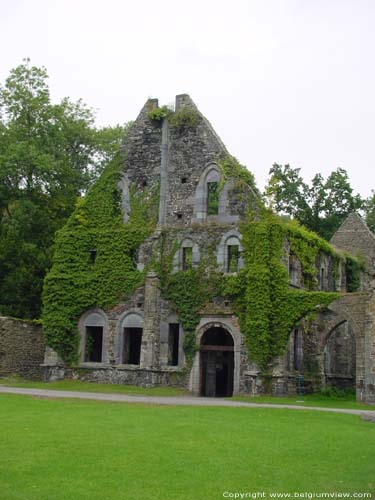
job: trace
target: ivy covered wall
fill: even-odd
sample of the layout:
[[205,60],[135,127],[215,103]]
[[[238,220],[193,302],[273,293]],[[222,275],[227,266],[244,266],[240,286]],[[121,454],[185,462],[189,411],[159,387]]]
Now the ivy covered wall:
[[98,181],[90,190],[84,199],[80,201],[65,227],[57,233],[53,266],[45,281],[44,288],[44,298],[43,323],[47,344],[55,350],[67,363],[75,363],[78,359],[78,337],[77,320],[84,311],[95,307],[107,309],[114,305],[127,296],[144,282],[145,271],[141,272],[137,270],[134,256],[142,243],[151,233],[155,227],[158,202],[158,189],[139,191],[130,195],[131,213],[129,221],[124,225],[121,210],[121,194],[117,186],[121,176],[121,162],[118,156],[106,169]]
[[[43,322],[47,343],[69,364],[77,363],[79,339],[77,325],[79,317],[92,307],[108,311],[128,297],[143,284],[148,270],[155,270],[160,280],[161,295],[176,314],[185,331],[184,347],[187,365],[191,364],[197,348],[195,336],[201,310],[214,302],[229,301],[239,320],[241,332],[245,337],[250,359],[256,362],[263,374],[269,373],[273,359],[284,351],[292,328],[305,316],[325,307],[339,296],[335,292],[319,290],[319,273],[321,259],[328,259],[332,280],[328,289],[334,290],[334,284],[345,274],[349,289],[354,291],[358,285],[359,265],[355,259],[337,252],[325,241],[292,222],[285,221],[266,210],[261,204],[252,175],[226,152],[225,148],[200,114],[185,134],[172,132],[169,147],[169,183],[168,214],[171,224],[155,231],[158,216],[161,137],[160,123],[150,116],[149,106],[146,105],[126,138],[125,151],[107,167],[99,180],[79,203],[67,224],[57,235],[53,267],[45,280]],[[191,224],[193,209],[192,199],[200,176],[206,165],[216,161],[221,174],[220,190],[230,180],[233,197],[237,198],[235,222],[207,221],[198,225]],[[221,237],[232,228],[242,234],[244,267],[235,274],[225,274],[218,268],[216,254]],[[173,272],[172,258],[187,232],[200,243],[200,262],[189,270]],[[121,210],[121,193],[117,186],[125,172],[128,177],[130,189],[130,219],[124,224]],[[301,265],[302,289],[291,289],[287,262],[289,250]],[[138,271],[136,263],[138,250],[145,251],[143,243],[151,234],[155,245],[147,246],[144,271]]]

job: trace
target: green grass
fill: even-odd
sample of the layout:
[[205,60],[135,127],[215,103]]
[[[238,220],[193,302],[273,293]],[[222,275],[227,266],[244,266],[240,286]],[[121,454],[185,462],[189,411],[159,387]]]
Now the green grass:
[[234,400],[255,403],[284,404],[302,406],[307,406],[305,407],[313,406],[337,408],[350,409],[371,410],[375,411],[375,406],[357,402],[354,395],[338,396],[326,396],[317,392],[316,394],[309,394],[301,396],[276,397],[270,396],[258,396],[254,397],[242,396],[236,396],[230,399]]
[[375,425],[361,420],[359,416],[305,411],[242,408],[172,407],[65,400],[48,400],[15,395],[0,395],[0,499],[5,500],[197,500],[222,499],[225,492],[375,492]]
[[[163,387],[145,388],[137,386],[116,384],[107,384],[88,382],[84,382],[76,380],[65,380],[54,382],[45,382],[25,380],[18,377],[0,378],[0,385],[4,385],[12,387],[20,387],[59,390],[112,393],[118,393],[134,395],[155,396],[180,396],[189,395],[188,391],[182,389],[170,387]],[[296,396],[292,397],[282,397],[260,396],[253,397],[243,396],[234,396],[231,400],[255,403],[284,404],[307,406],[320,406],[325,407],[355,409],[371,410],[375,411],[375,406],[356,402],[354,395],[338,396],[325,396],[321,394],[309,394],[300,398]]]
[[187,391],[178,388],[168,387],[156,387],[146,388],[137,386],[117,384],[111,384],[87,382],[76,380],[68,380],[68,379],[52,382],[46,382],[26,380],[16,377],[5,378],[0,379],[0,385],[3,385],[11,387],[19,387],[45,389],[58,390],[91,392],[114,393],[118,393],[134,395],[153,396],[182,396],[187,394]]

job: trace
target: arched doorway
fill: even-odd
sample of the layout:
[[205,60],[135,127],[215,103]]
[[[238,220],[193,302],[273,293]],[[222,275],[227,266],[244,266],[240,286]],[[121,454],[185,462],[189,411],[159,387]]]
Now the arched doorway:
[[324,370],[326,385],[333,386],[342,389],[355,388],[356,370],[356,346],[354,333],[348,322],[344,321],[338,325],[332,330],[327,338],[324,349]]
[[200,365],[201,369],[200,378],[200,392],[201,396],[212,397],[231,397],[233,393],[234,359],[234,342],[232,336],[225,328],[216,326],[208,329],[202,336],[200,346]]

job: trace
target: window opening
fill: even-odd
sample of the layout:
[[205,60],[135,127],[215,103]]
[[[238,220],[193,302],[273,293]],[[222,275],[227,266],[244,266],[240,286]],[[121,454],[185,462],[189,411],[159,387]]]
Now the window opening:
[[323,268],[321,268],[320,275],[320,284],[322,290],[324,288],[325,278],[325,269]]
[[238,271],[239,259],[239,246],[237,245],[228,245],[227,248],[227,272],[232,273],[236,272]]
[[95,263],[97,255],[97,250],[95,249],[90,249],[89,251],[90,257],[90,261],[93,265]]
[[218,215],[219,209],[219,197],[218,182],[208,182],[207,185],[207,215]]
[[179,350],[179,335],[180,325],[177,323],[169,323],[168,342],[168,366],[178,366]]
[[137,266],[138,260],[138,250],[134,248],[133,247],[130,251],[130,257],[134,266]]
[[294,343],[294,369],[298,371],[300,371],[302,367],[302,357],[303,353],[302,348],[302,337],[301,332],[297,329],[295,329],[294,332],[294,339],[293,337]]
[[192,269],[192,247],[183,247],[182,250],[182,270],[184,270],[184,271]]
[[139,365],[140,363],[141,345],[143,328],[125,327],[123,333],[124,337],[123,346],[123,363],[128,364]]
[[103,327],[93,326],[87,326],[86,329],[85,357],[85,362],[102,362],[103,333]]

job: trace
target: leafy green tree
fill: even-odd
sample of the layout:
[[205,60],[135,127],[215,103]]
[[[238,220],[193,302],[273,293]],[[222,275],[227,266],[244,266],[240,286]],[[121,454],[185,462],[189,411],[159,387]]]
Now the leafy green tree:
[[288,165],[282,165],[274,164],[270,170],[270,177],[264,193],[265,198],[270,206],[276,211],[281,214],[287,215],[298,220],[309,229],[315,231],[328,241],[349,213],[363,208],[364,202],[358,194],[354,196],[347,173],[344,169],[338,168],[330,174],[326,180],[320,174],[316,174],[309,185],[301,177],[299,168],[293,168]]
[[366,222],[371,231],[375,232],[375,192],[373,189],[370,197],[365,200],[364,209]]
[[78,197],[83,195],[101,171],[105,163],[113,157],[125,132],[126,127],[119,126],[99,129],[95,127],[93,111],[81,101],[73,102],[66,98],[57,104],[51,103],[46,70],[31,65],[28,59],[23,64],[12,70],[4,85],[0,87],[0,313],[25,318],[37,318],[40,314],[43,277],[50,265],[55,231],[60,229],[73,209]]

